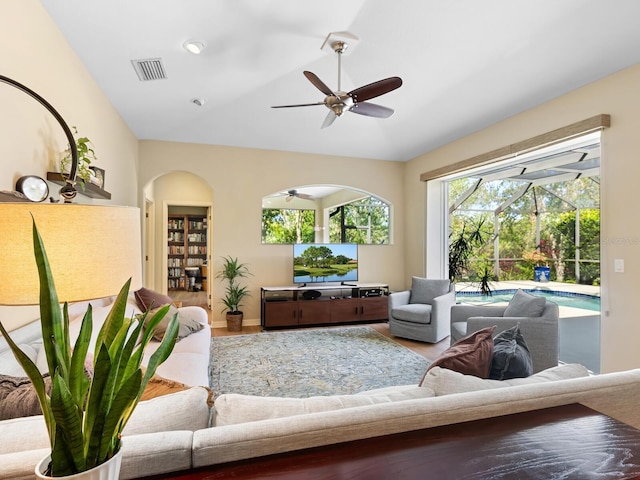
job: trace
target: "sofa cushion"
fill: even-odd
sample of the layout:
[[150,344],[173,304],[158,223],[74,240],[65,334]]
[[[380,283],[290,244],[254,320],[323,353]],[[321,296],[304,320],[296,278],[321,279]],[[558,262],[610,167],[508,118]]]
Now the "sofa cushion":
[[139,309],[144,312],[152,308],[157,308],[167,304],[173,304],[173,299],[168,296],[143,287],[135,292],[134,295]]
[[[92,332],[89,342],[88,353],[95,353],[95,346],[101,329],[105,322],[107,317],[111,311],[112,305],[106,305],[108,306],[92,307]],[[79,335],[82,324],[82,320],[85,314],[79,316],[72,319],[70,317],[69,332],[72,348],[73,347]]]
[[[157,326],[154,332],[153,339],[157,341],[162,341],[170,320],[177,314],[179,323],[179,330],[177,340],[177,342],[193,333],[203,329],[204,325],[196,320],[180,314],[179,309],[172,305],[171,304],[167,313]],[[145,322],[145,326],[151,319],[156,312],[163,307],[159,307],[150,311],[147,316]]]
[[122,435],[132,435],[165,431],[184,430],[193,431],[208,427],[211,398],[211,390],[204,387],[196,387],[186,390],[158,397],[139,403],[133,413],[124,430]]
[[[15,418],[42,415],[42,410],[40,406],[36,392],[32,385],[31,380],[27,377],[17,377],[5,375],[0,375],[0,420],[5,420]],[[45,387],[49,394],[51,391],[51,380],[48,374],[44,375]]]
[[414,323],[431,324],[431,312],[432,308],[431,305],[419,303],[409,304],[399,306],[392,309],[392,315],[394,319],[412,322]]
[[459,372],[463,374],[472,375],[482,378],[488,378],[491,366],[493,350],[493,333],[497,326],[492,326],[477,331],[468,336],[461,339],[446,350],[433,362],[429,366],[420,384],[423,385],[426,376],[430,370],[436,367],[440,367],[450,369]]
[[[197,387],[139,403],[133,413],[123,432],[124,436],[173,431],[193,431],[208,428],[209,422],[211,399],[210,390],[201,387]],[[27,450],[46,448],[50,451],[49,439],[43,415],[4,420],[0,424],[0,455]],[[38,460],[44,456],[40,455]]]
[[431,304],[433,299],[449,292],[450,284],[450,280],[446,279],[428,279],[414,276],[412,279],[411,293],[409,303],[424,303]]
[[500,333],[494,338],[494,345],[491,368],[489,379],[502,380],[527,377],[533,373],[533,364],[531,354],[524,338],[520,331],[519,326],[517,325]]
[[[0,374],[18,377],[26,376],[26,373],[15,357],[12,351],[8,348],[5,352],[0,353]],[[37,359],[38,349],[35,345],[23,343],[25,344],[18,344],[18,347],[35,363]],[[40,341],[40,347],[42,344]]]
[[537,317],[541,316],[546,305],[546,299],[542,297],[531,295],[521,290],[517,290],[504,312],[503,317]]
[[214,426],[221,426],[320,412],[384,403],[430,397],[435,396],[430,388],[425,388],[413,385],[373,390],[350,395],[316,396],[305,398],[284,398],[234,394],[222,394],[214,401]]
[[434,391],[436,396],[470,392],[474,391],[523,385],[569,379],[589,376],[588,370],[583,366],[579,364],[565,364],[547,369],[525,378],[518,378],[501,381],[488,379],[483,379],[470,375],[465,375],[455,371],[440,367],[431,369],[427,373],[422,383],[425,386],[430,388]]
[[[30,450],[48,448],[46,454],[50,453],[50,443],[47,428],[42,415],[31,416],[9,419],[0,422],[0,457],[6,454],[10,454]],[[4,466],[1,461],[0,466]],[[37,459],[41,459],[44,455]]]

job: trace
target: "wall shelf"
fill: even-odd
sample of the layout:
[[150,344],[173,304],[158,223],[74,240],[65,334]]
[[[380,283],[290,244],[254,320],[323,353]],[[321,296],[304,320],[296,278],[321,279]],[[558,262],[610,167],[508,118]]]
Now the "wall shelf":
[[[85,181],[85,186],[84,191],[81,185],[76,186],[79,194],[92,198],[105,199],[111,200],[111,194],[103,189],[98,187],[95,185]],[[64,185],[65,181],[61,174],[57,172],[47,172],[47,180],[60,185]]]

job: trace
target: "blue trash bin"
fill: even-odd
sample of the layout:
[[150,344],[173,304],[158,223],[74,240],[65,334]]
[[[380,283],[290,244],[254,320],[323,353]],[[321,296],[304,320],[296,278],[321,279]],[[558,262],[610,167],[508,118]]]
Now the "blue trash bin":
[[534,267],[534,278],[535,282],[548,282],[550,279],[550,267],[545,266],[542,266],[538,267]]

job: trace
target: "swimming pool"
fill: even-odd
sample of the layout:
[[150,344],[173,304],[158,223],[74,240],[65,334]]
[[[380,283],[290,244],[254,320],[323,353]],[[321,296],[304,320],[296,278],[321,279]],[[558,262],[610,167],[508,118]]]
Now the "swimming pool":
[[[600,297],[585,294],[569,292],[528,289],[522,289],[526,292],[538,296],[542,296],[555,303],[562,306],[584,309],[594,311],[600,311]],[[515,289],[511,290],[495,290],[491,296],[482,295],[478,292],[456,292],[456,301],[464,303],[488,303],[509,302],[515,293]]]

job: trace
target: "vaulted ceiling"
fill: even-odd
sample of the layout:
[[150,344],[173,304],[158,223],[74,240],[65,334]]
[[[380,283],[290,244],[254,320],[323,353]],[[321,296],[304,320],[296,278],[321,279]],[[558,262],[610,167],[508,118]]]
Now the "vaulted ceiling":
[[[636,0],[482,0],[160,0],[40,0],[101,88],[138,138],[405,161],[634,64],[640,62],[640,3]],[[337,54],[321,47],[328,33],[348,31],[358,37],[342,58],[342,90],[347,91],[393,75],[403,78],[403,86],[371,101],[396,110],[391,118],[381,119],[346,113],[327,128],[320,128],[328,111],[323,105],[273,110],[272,105],[322,102],[325,95],[303,76],[304,69],[313,72],[331,89],[338,88]],[[145,59],[161,59],[167,79],[140,81],[131,61]],[[182,46],[190,38],[206,45],[200,55],[189,54]],[[204,99],[202,107],[194,104],[192,99]]]

